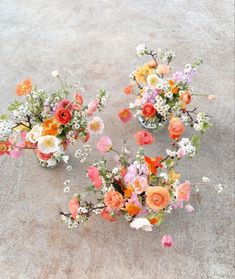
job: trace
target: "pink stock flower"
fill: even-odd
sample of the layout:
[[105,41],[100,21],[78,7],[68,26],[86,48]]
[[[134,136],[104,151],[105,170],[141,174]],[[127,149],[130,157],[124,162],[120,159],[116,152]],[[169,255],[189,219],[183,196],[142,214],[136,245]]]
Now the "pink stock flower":
[[188,201],[190,199],[191,185],[189,181],[185,181],[185,182],[179,185],[176,189],[177,202],[178,201]]
[[102,185],[102,180],[99,174],[99,172],[98,168],[91,166],[93,167],[89,167],[88,170],[88,176],[92,182],[94,186],[96,189],[100,189],[100,188]]
[[73,197],[69,202],[69,211],[73,218],[74,219],[76,219],[77,214],[79,206],[79,202],[77,198],[75,197]]
[[104,137],[101,137],[96,146],[97,150],[101,152],[101,153],[105,153],[110,151],[112,148],[112,142],[110,138],[111,137],[106,136],[102,136]]
[[89,103],[88,106],[87,114],[88,116],[92,116],[93,113],[97,110],[99,102],[98,104],[98,100],[95,99]]
[[163,248],[168,248],[173,246],[174,245],[173,240],[171,235],[164,235],[162,238],[161,243]]

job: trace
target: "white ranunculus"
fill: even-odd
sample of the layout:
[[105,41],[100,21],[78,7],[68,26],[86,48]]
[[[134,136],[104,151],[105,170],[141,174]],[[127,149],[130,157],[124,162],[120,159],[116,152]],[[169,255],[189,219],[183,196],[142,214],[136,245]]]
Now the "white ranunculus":
[[144,218],[135,218],[130,224],[131,228],[135,228],[136,230],[141,229],[145,231],[152,231],[152,226],[153,226],[149,221],[148,219]]
[[54,136],[48,135],[47,136],[43,136],[39,137],[38,142],[38,150],[43,153],[46,154],[52,153],[56,152],[59,148],[59,143],[60,143],[59,139]]
[[32,143],[36,143],[41,135],[42,135],[43,128],[39,125],[35,125],[26,135],[26,140]]
[[137,46],[136,49],[137,55],[140,57],[144,56],[146,48],[147,47],[143,44],[141,44]]

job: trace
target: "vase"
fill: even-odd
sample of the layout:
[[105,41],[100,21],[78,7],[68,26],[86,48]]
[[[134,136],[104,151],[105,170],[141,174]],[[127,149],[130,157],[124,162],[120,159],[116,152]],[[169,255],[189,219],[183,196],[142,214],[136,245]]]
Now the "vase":
[[35,154],[38,162],[41,167],[48,169],[52,169],[56,167],[61,163],[62,157],[61,155],[57,153],[49,154],[44,154],[36,150]]
[[163,129],[166,123],[166,121],[163,121],[156,117],[152,118],[153,119],[149,118],[148,119],[143,116],[144,115],[139,115],[138,119],[141,124],[145,129],[153,131],[159,131]]

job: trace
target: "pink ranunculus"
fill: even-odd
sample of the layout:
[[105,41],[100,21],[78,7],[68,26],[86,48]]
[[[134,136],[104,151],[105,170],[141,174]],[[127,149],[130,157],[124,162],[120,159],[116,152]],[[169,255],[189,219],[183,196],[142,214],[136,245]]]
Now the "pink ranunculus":
[[190,197],[191,187],[191,185],[189,181],[185,181],[185,182],[179,185],[176,189],[177,202],[178,201],[189,201]]
[[112,142],[110,138],[111,137],[106,136],[102,136],[104,137],[101,137],[96,146],[97,150],[101,152],[101,153],[105,153],[110,151],[112,148]]
[[147,131],[142,130],[134,134],[135,140],[136,138],[136,143],[139,145],[145,145],[152,144],[154,140],[153,136],[152,135],[152,134]]
[[15,148],[9,152],[9,154],[12,158],[17,159],[22,155],[22,151],[18,149]]
[[100,188],[102,185],[102,180],[99,174],[99,172],[98,168],[91,166],[93,167],[89,167],[88,170],[88,176],[92,182],[94,186],[96,189],[100,189]]
[[161,243],[163,248],[168,248],[173,246],[174,245],[173,240],[171,235],[164,235],[162,238]]
[[77,198],[75,197],[73,197],[69,202],[69,211],[73,218],[74,219],[76,219],[77,214],[79,206],[79,202]]
[[184,157],[185,157],[186,153],[186,150],[183,148],[179,148],[177,152],[177,157],[180,159]]
[[88,116],[92,116],[93,113],[97,110],[99,102],[98,104],[98,100],[95,99],[89,103],[88,106],[87,114]]

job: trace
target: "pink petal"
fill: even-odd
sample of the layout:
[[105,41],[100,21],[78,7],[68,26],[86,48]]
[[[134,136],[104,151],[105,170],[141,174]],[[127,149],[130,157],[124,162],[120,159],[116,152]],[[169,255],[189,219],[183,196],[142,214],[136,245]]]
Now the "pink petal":
[[173,240],[171,235],[164,235],[162,238],[161,243],[163,248],[168,248],[173,246],[174,245]]
[[17,159],[22,155],[22,151],[21,151],[17,149],[13,149],[15,150],[11,150],[9,153],[9,154],[12,158]]
[[186,204],[185,206],[185,210],[189,213],[193,212],[195,210],[193,206],[189,204]]

